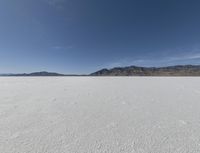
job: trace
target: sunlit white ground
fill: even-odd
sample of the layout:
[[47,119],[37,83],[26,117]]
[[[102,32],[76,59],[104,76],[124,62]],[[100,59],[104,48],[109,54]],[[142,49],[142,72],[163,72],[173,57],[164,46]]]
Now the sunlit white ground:
[[25,78],[21,77],[2,77],[0,80],[0,153],[200,153],[200,78],[196,77],[122,77],[29,77]]

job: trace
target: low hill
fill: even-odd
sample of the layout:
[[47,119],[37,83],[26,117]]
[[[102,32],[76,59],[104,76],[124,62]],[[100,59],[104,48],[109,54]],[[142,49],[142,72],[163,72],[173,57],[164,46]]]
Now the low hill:
[[42,71],[40,72],[27,73],[15,74],[10,73],[12,74],[1,74],[0,76],[64,76],[64,74],[62,74],[51,72]]

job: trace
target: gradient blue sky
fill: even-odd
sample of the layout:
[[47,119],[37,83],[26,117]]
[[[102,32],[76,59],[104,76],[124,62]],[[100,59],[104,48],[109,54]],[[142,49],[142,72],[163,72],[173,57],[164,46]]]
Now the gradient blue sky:
[[111,68],[117,66],[135,65],[142,66],[162,66],[180,64],[200,64],[200,0],[189,0],[0,0],[0,73],[7,73],[12,72],[17,73],[39,71],[43,70],[64,73],[75,73],[79,74],[92,72],[105,67]]

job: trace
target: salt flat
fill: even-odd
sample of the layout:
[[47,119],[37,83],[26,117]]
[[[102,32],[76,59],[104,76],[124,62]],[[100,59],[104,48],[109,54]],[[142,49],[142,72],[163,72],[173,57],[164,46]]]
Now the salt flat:
[[200,153],[200,78],[196,77],[23,77],[0,77],[0,153]]

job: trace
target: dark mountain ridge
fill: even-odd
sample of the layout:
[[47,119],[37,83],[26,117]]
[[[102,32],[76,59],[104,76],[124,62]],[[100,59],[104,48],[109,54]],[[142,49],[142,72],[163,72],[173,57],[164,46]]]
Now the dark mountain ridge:
[[98,71],[91,74],[89,75],[94,76],[200,76],[200,65],[176,65],[176,66],[158,67],[143,67],[135,66],[121,67],[117,67],[110,69],[103,69]]

